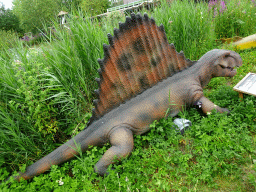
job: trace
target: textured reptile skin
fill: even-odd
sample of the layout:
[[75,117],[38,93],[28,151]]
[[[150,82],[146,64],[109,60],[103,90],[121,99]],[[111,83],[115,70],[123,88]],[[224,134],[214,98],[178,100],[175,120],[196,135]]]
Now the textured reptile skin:
[[169,111],[169,115],[174,116],[186,107],[190,107],[197,102],[201,102],[203,112],[207,113],[215,109],[219,112],[228,112],[228,110],[217,106],[204,96],[203,89],[213,77],[233,77],[236,73],[233,67],[238,67],[242,65],[242,60],[238,53],[232,51],[215,49],[206,53],[197,61],[191,61],[185,58],[183,53],[177,53],[173,44],[168,44],[165,32],[163,26],[156,26],[154,19],[150,19],[146,14],[143,17],[139,14],[131,14],[131,17],[127,17],[126,22],[120,24],[119,29],[114,29],[114,37],[108,35],[110,45],[104,45],[105,58],[99,61],[101,68],[99,71],[100,79],[97,79],[100,88],[96,92],[99,98],[94,101],[95,107],[93,111],[93,115],[87,127],[75,137],[32,165],[27,168],[25,173],[20,173],[20,175],[15,177],[18,181],[22,176],[25,179],[29,179],[47,170],[53,165],[63,163],[78,154],[75,143],[80,146],[83,152],[87,150],[89,145],[101,146],[108,142],[112,145],[95,166],[95,171],[102,175],[106,174],[107,167],[113,163],[115,158],[120,158],[125,157],[130,154],[133,148],[133,135],[145,133],[150,129],[149,125],[155,120],[165,117],[167,109]]

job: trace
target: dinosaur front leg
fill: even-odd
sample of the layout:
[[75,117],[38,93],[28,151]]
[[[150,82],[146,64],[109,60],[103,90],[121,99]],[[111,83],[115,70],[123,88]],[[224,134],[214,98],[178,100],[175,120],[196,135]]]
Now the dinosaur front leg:
[[116,128],[111,134],[109,139],[112,146],[112,147],[107,150],[103,156],[97,163],[95,166],[95,172],[96,172],[102,176],[105,174],[109,165],[114,163],[115,158],[116,159],[120,160],[120,159],[129,155],[133,149],[134,144],[133,141],[133,134],[131,130],[125,127],[119,127],[121,128]]
[[198,101],[202,103],[202,111],[206,114],[212,113],[210,112],[214,109],[215,109],[219,112],[221,113],[225,112],[230,113],[230,111],[226,108],[222,108],[216,105],[207,98],[203,96],[204,97],[201,97]]

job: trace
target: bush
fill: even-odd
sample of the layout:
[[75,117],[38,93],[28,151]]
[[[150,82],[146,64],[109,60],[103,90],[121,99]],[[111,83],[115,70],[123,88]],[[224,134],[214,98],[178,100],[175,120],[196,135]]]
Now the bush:
[[247,0],[242,1],[236,0],[234,0],[226,2],[222,0],[218,2],[213,0],[209,2],[209,9],[212,10],[214,16],[215,28],[216,37],[219,38],[227,37],[240,36],[242,37],[250,35],[256,32],[256,6],[255,1]]
[[[0,84],[1,92],[0,106],[1,112],[0,123],[1,121],[1,128],[0,139],[4,142],[0,150],[2,152],[0,159],[4,159],[4,164],[10,164],[14,167],[21,162],[25,162],[32,159],[40,157],[45,149],[53,150],[54,146],[53,143],[62,141],[66,139],[62,132],[61,128],[62,114],[60,106],[57,105],[58,99],[61,98],[62,88],[55,83],[57,82],[49,77],[49,69],[39,61],[38,53],[37,50],[31,49],[25,52],[25,56],[21,57],[17,52],[15,53],[16,57],[16,61],[10,61],[2,62],[0,66],[1,72]],[[53,97],[54,93],[58,93],[60,97]],[[48,143],[48,147],[44,146],[44,143]]]
[[6,10],[3,6],[1,7],[0,8],[0,30],[10,31],[14,31],[19,34],[19,37],[23,32],[19,25],[19,21],[18,17],[14,14],[12,10],[8,9]]

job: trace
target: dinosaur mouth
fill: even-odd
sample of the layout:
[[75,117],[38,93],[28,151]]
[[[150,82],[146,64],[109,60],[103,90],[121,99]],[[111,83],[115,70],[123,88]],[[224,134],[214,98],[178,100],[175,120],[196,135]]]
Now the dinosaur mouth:
[[225,67],[231,72],[236,72],[236,70],[232,67]]
[[236,75],[237,72],[235,68],[234,70],[234,67],[225,67],[221,65],[222,69],[225,70],[226,70],[227,74],[227,76],[232,77],[235,75]]
[[232,67],[227,67],[227,68],[229,75],[227,76],[233,77],[235,74],[236,76],[237,70]]

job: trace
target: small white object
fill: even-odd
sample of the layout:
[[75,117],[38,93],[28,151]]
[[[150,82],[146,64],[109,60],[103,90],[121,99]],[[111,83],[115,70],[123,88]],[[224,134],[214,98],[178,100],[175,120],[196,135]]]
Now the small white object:
[[181,134],[183,134],[185,130],[189,128],[192,124],[191,121],[190,121],[186,119],[181,118],[177,118],[174,120],[174,124],[177,125],[178,128],[175,129],[181,132]]
[[60,180],[56,180],[57,184],[58,182],[61,187],[64,183],[62,180],[62,178],[61,176]]

